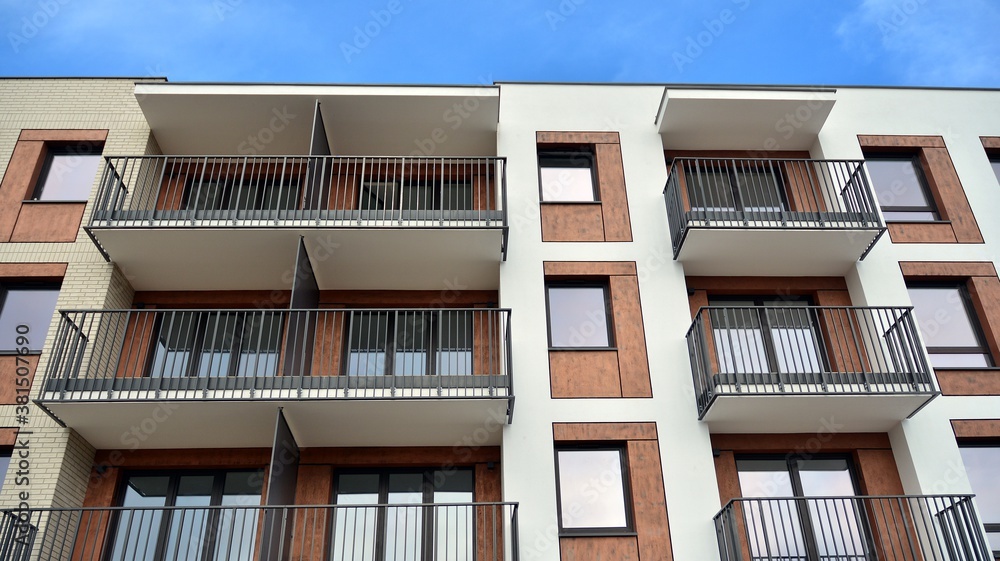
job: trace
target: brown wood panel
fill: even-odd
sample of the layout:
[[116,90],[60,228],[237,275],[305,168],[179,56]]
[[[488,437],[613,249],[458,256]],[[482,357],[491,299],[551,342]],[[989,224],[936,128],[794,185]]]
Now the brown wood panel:
[[549,350],[549,367],[552,398],[599,398],[622,397],[621,378],[619,367],[618,350]]
[[5,263],[0,265],[0,278],[8,280],[20,279],[43,280],[61,280],[65,275],[67,267],[67,263]]
[[945,148],[945,142],[941,136],[887,135],[858,135],[859,142],[862,147],[883,149],[902,148],[910,149],[915,148]]
[[60,142],[102,142],[106,141],[109,131],[106,129],[96,129],[92,130],[84,129],[24,129],[20,132],[19,141],[37,141]]
[[627,442],[628,470],[631,481],[632,504],[640,554],[642,560],[671,560],[672,556],[668,517],[658,445],[657,440]]
[[616,144],[620,142],[620,136],[618,132],[569,132],[547,131],[536,131],[536,143],[541,144]]
[[501,455],[499,447],[481,447],[477,448],[451,447],[343,447],[341,448],[307,448],[301,450],[300,464],[326,464],[342,467],[367,467],[371,466],[390,467],[421,467],[431,465],[440,465],[469,466],[479,463],[493,462],[499,466]]
[[[498,538],[503,535],[497,530],[504,527],[505,514],[504,507],[498,505],[477,507],[476,518],[476,535],[480,537],[476,541],[477,559],[487,559],[492,558],[493,552],[497,552],[498,558],[503,559],[504,540]],[[491,468],[486,464],[481,463],[475,465],[474,478],[475,488],[473,498],[475,502],[502,502],[500,469],[496,464]]]
[[823,183],[815,165],[808,162],[781,162],[777,167],[777,171],[782,178],[783,183],[782,187],[786,193],[789,203],[789,210],[800,212],[823,212],[829,209],[824,196]]
[[822,452],[852,452],[858,449],[891,449],[888,435],[884,433],[834,433],[825,431],[817,433],[764,434],[711,434],[712,447],[719,450],[730,450],[741,453],[785,453],[798,450],[816,452],[816,446],[820,445]]
[[952,420],[951,422],[956,438],[961,438],[976,439],[974,438],[989,439],[1000,438],[1000,419],[979,419],[975,420]]
[[13,446],[16,444],[16,440],[18,429],[16,428],[0,428],[0,446]]
[[888,222],[887,227],[892,243],[957,243],[958,240],[950,223],[892,222]]
[[637,276],[611,276],[610,287],[615,336],[615,344],[617,348],[622,397],[652,397],[652,393],[638,283]]
[[315,339],[312,358],[311,375],[332,376],[340,375],[343,367],[342,360],[344,353],[346,314],[334,312],[320,315],[316,326]]
[[474,312],[473,319],[473,354],[472,375],[501,375],[505,350],[502,346],[502,325],[499,313],[482,313]]
[[180,210],[184,208],[184,196],[188,179],[188,174],[178,174],[174,175],[175,171],[164,177],[163,183],[160,187],[157,198],[155,209],[160,210]]
[[708,293],[706,290],[691,290],[688,295],[692,321],[696,317],[700,308],[709,306]]
[[930,190],[940,198],[942,218],[950,220],[958,243],[983,243],[983,238],[974,214],[954,165],[946,148],[939,148],[924,148],[921,152],[921,161],[927,171],[927,178]]
[[855,451],[854,456],[857,467],[861,494],[868,495],[900,495],[905,494],[892,451],[891,449],[860,449]]
[[21,206],[10,240],[12,242],[74,242],[79,231],[86,205],[86,202],[45,202],[25,201]]
[[915,262],[901,261],[899,264],[903,277],[926,277],[919,280],[929,280],[978,276],[991,277],[997,277],[997,272],[992,262]]
[[[35,375],[40,355],[19,356],[15,355],[0,355],[0,405],[15,405],[17,396],[21,395],[27,398]],[[27,376],[22,376],[17,374],[17,368],[27,368]],[[15,390],[19,389],[25,390],[20,394]]]
[[1000,372],[993,370],[947,370],[937,369],[935,373],[942,395],[959,396],[993,396],[1000,395]]
[[354,173],[349,172],[347,163],[336,163],[331,171],[332,174],[329,197],[327,208],[338,210],[352,210],[358,208],[358,197],[360,192],[361,182],[359,176]]
[[980,138],[983,145],[985,149],[992,150],[1000,150],[1000,137],[996,137],[982,136]]
[[[328,551],[328,532],[322,530],[330,524],[329,509],[321,508],[317,509],[294,509],[293,528],[300,529],[291,547],[291,560],[300,560],[323,559]],[[332,503],[333,489],[332,469],[328,466],[312,466],[300,465],[297,474],[295,505],[325,505]]]
[[595,161],[598,184],[603,213],[605,242],[632,242],[632,236],[621,148],[619,144],[596,144],[595,149]]
[[324,290],[320,292],[320,306],[337,305],[356,307],[385,308],[390,307],[408,308],[439,307],[478,307],[490,304],[495,305],[499,300],[498,291],[486,290],[468,290],[464,291],[450,290]]
[[559,541],[560,547],[561,561],[640,561],[638,538],[634,536],[624,536],[622,537],[561,537]]
[[638,423],[553,423],[553,433],[554,441],[560,442],[581,441],[636,441],[657,440],[657,431],[655,422],[642,422]]
[[605,242],[605,228],[602,203],[540,203],[542,242]]
[[636,263],[627,261],[617,262],[563,262],[545,261],[543,265],[544,275],[548,277],[593,277],[623,275],[637,276]]
[[1000,278],[983,276],[984,277],[971,277],[967,282],[970,298],[984,336],[995,362],[1000,356]]
[[777,296],[784,294],[793,294],[798,295],[809,294],[820,291],[848,291],[846,280],[842,277],[751,277],[689,276],[685,279],[688,290],[705,290],[712,294],[722,295],[765,294]]
[[153,345],[157,330],[156,316],[151,313],[137,312],[129,315],[126,325],[122,349],[116,371],[116,377],[141,377],[145,375],[152,357]]
[[95,456],[95,464],[99,465],[104,464],[124,468],[183,469],[181,468],[197,468],[214,469],[247,467],[248,468],[265,468],[270,464],[271,452],[270,448],[214,448],[209,454],[203,449],[156,449],[134,450],[98,450]]
[[22,202],[29,198],[36,184],[45,160],[46,150],[44,141],[18,141],[15,146],[0,185],[0,242],[8,242],[14,229]]

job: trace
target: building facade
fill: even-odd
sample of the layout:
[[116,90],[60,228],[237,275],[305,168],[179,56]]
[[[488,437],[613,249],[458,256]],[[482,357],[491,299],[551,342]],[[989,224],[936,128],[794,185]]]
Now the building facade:
[[0,79],[0,365],[1,559],[661,560],[978,560],[1000,558],[1000,284],[996,268],[1000,226],[991,216],[1000,203],[1000,92],[994,90],[507,83],[467,87],[168,83],[165,79],[10,79]]

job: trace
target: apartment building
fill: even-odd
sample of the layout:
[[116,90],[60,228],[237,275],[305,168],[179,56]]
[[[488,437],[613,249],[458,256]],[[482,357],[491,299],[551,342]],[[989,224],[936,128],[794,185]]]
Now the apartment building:
[[1000,557],[1000,283],[996,268],[1000,243],[1000,92],[994,90],[507,83],[477,86],[171,83],[163,79],[10,79],[0,79],[0,366],[0,508],[0,560],[248,559],[411,560],[986,561]]

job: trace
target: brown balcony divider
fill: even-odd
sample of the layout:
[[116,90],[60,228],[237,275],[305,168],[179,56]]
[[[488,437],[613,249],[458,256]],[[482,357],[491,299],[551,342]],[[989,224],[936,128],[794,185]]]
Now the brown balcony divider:
[[714,517],[722,561],[942,561],[992,561],[992,555],[988,548],[970,496],[964,495],[948,496],[923,496],[790,497],[786,498],[740,498],[731,501]]
[[[254,310],[119,310],[63,311],[44,385],[42,401],[103,401],[182,398],[193,399],[404,398],[512,398],[510,363],[509,310],[476,308],[458,309],[416,309]],[[294,372],[283,372],[285,355],[311,341],[312,357],[292,366]],[[292,331],[292,324],[306,327]]]
[[702,419],[715,398],[720,395],[765,395],[905,394],[934,392],[931,375],[918,339],[911,308],[790,306],[722,307],[711,306],[699,309],[687,335],[687,339],[700,415]]
[[453,504],[279,506],[275,507],[252,506],[41,509],[0,511],[0,559],[22,561],[122,561],[134,559],[161,559],[165,561],[185,561],[207,559],[272,559],[262,548],[265,518],[282,521],[272,527],[281,530],[272,561],[326,559],[337,561],[374,558],[439,559],[466,559],[472,561],[517,561],[517,503],[463,503]]
[[690,228],[809,229],[859,229],[884,230],[877,209],[875,199],[863,169],[863,161],[829,160],[708,158],[675,158],[672,164],[664,192],[675,257],[679,254],[685,236]]

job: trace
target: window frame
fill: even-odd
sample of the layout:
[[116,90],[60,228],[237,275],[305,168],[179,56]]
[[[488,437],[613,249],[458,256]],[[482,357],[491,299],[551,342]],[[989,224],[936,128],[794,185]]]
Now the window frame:
[[[370,376],[391,376],[403,378],[434,375],[445,376],[474,376],[476,351],[476,320],[474,310],[468,309],[442,309],[428,308],[409,310],[383,309],[345,309],[347,324],[343,332],[342,354],[340,375],[357,377]],[[385,355],[383,372],[379,374],[350,374],[351,356],[355,351],[352,344],[352,338],[358,318],[366,318],[359,321],[364,321],[377,314],[386,314],[388,318],[385,327],[385,347],[382,351]],[[418,313],[427,319],[424,325],[426,336],[426,345],[421,349],[425,351],[424,374],[395,374],[396,353],[401,352],[414,351],[418,349],[397,349],[395,343],[397,332],[397,319],[400,313]],[[470,331],[469,361],[470,374],[440,374],[438,360],[443,350],[442,341],[439,331],[446,313],[461,314],[461,322],[465,324]]]
[[[592,146],[581,146],[575,147],[568,146],[559,148],[537,148],[539,192],[539,201],[544,204],[601,204],[601,200],[597,174],[596,155]],[[562,168],[585,169],[590,170],[592,200],[546,200],[542,172],[543,168]],[[585,163],[587,165],[575,165],[563,166],[545,165],[545,159],[552,160],[563,159],[571,164]]]
[[[924,333],[920,332],[921,340],[929,358],[931,358],[930,365],[932,369],[976,370],[983,368],[994,368],[997,364],[983,331],[981,319],[977,313],[968,288],[967,281],[958,280],[953,282],[943,281],[916,282],[908,281],[904,282],[908,292],[910,288],[931,289],[935,288],[946,289],[957,289],[968,320],[979,347],[932,347],[926,344]],[[959,354],[982,355],[987,359],[987,365],[983,367],[972,367],[934,366],[933,359],[934,354],[943,354],[954,355]],[[919,332],[920,328],[920,320],[914,315]]]
[[[38,349],[30,349],[26,356],[35,355],[39,355],[43,352],[45,341],[51,328],[52,319],[59,310],[58,305],[58,296],[61,290],[61,280],[56,282],[48,281],[28,281],[0,282],[0,313],[1,315],[6,304],[11,290],[52,290],[56,292],[57,303],[53,310],[53,315],[49,317],[49,325],[45,328],[45,332],[39,337],[35,334],[29,336],[29,341],[40,346]],[[3,343],[0,343],[0,356],[5,356],[23,354],[18,352],[17,347],[10,349],[5,349]],[[14,338],[9,338],[10,341],[14,341]]]
[[868,167],[868,162],[873,160],[882,161],[908,161],[913,166],[918,189],[927,203],[924,207],[908,206],[883,206],[878,199],[878,189],[872,179],[870,170],[866,169],[876,202],[883,214],[888,213],[931,213],[934,218],[929,220],[900,218],[885,218],[885,222],[916,223],[927,223],[948,222],[943,219],[939,206],[929,185],[926,171],[921,161],[919,153],[904,152],[900,153],[886,152],[865,152],[864,157],[866,168]]
[[[779,160],[779,166],[775,166],[775,160],[764,160],[729,158],[709,158],[708,161],[722,163],[717,167],[703,169],[701,162],[694,162],[694,165],[686,169],[686,174],[693,174],[693,177],[686,177],[689,193],[691,193],[691,211],[704,212],[710,215],[724,215],[728,213],[747,213],[751,216],[762,216],[780,215],[790,211],[789,193]],[[699,193],[705,193],[702,183],[713,173],[726,177],[729,195],[732,199],[732,207],[715,207],[695,204],[692,186],[699,187]],[[755,174],[772,177],[775,189],[772,194],[777,195],[779,207],[754,206],[745,200],[743,188],[755,189],[754,185],[745,186],[741,181],[741,175]],[[759,194],[766,194],[763,190]]]
[[[628,448],[626,442],[557,443],[554,447],[554,464],[556,491],[556,505],[559,537],[637,536],[634,509],[634,504],[628,458]],[[562,484],[559,457],[560,452],[592,452],[594,451],[609,451],[618,453],[621,465],[622,492],[624,500],[625,526],[619,527],[566,528],[563,524],[562,509]]]
[[[206,178],[203,173],[198,173],[185,181],[181,203],[182,210],[190,213],[215,212],[284,212],[295,211],[302,207],[302,182],[295,176],[274,175],[252,176],[243,184],[238,187],[242,190],[253,190],[253,206],[249,208],[235,207],[233,197],[238,185],[237,177],[229,174],[223,176]],[[219,191],[217,203],[209,209],[191,205],[198,200],[192,197],[195,193],[214,183]],[[289,197],[278,197],[277,201],[287,201],[295,203],[292,208],[265,208],[264,204],[273,189],[278,189],[279,195],[283,192],[287,192]]]
[[10,463],[13,459],[13,455],[14,449],[12,446],[0,446],[0,458],[6,458],[7,462],[6,469],[0,469],[0,491],[3,488]]
[[[395,178],[360,178],[358,186],[358,193],[354,210],[371,213],[387,213],[393,215],[403,212],[414,213],[468,212],[475,210],[473,180],[436,177],[409,178],[405,181]],[[430,192],[430,199],[421,201],[430,205],[425,208],[407,208],[404,204],[413,189]],[[445,194],[446,189],[458,187],[469,196],[461,197],[461,202],[468,203],[468,208],[446,208],[445,202],[452,202]],[[377,200],[381,205],[370,206],[369,201]],[[381,193],[391,197],[378,197]],[[386,205],[386,198],[391,198],[388,205]]]
[[[549,351],[576,351],[599,350],[617,350],[616,343],[612,296],[609,282],[605,280],[553,280],[545,282],[545,308],[547,324],[547,342]],[[605,324],[607,331],[608,344],[604,346],[553,346],[552,339],[552,311],[550,299],[550,292],[552,288],[574,289],[587,288],[601,288],[603,292],[605,312]]]
[[95,142],[85,141],[76,143],[58,142],[45,142],[45,157],[37,180],[31,192],[29,200],[34,202],[69,203],[86,203],[90,198],[93,188],[93,177],[90,184],[86,186],[86,195],[81,199],[74,198],[60,199],[43,199],[44,190],[56,156],[97,156],[99,159],[96,172],[100,173],[104,147],[104,142]]
[[[959,439],[957,443],[960,448],[992,448],[1000,450],[1000,440],[995,440],[991,438],[982,440],[969,440]],[[1000,520],[992,521],[980,520],[981,525],[986,533],[1000,533]],[[1000,559],[1000,549],[996,550],[990,550],[995,559]],[[979,495],[974,488],[973,493],[978,497]],[[1000,501],[1000,495],[995,499]],[[988,542],[986,547],[991,547]]]

